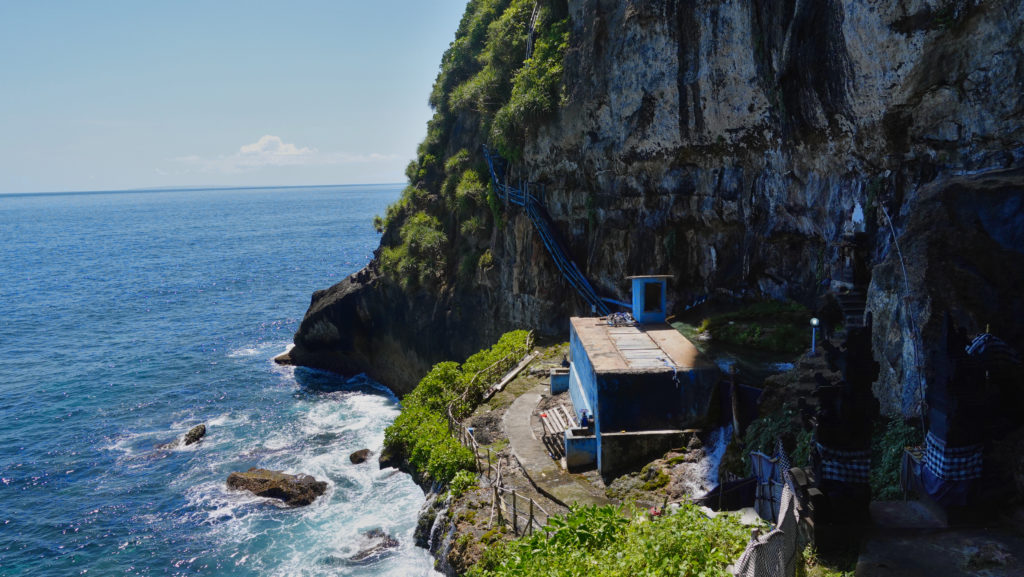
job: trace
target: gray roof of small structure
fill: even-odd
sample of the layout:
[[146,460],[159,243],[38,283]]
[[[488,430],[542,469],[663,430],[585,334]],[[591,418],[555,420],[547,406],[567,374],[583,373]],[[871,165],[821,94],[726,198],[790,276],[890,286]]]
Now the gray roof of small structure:
[[596,373],[647,373],[702,370],[717,371],[717,366],[702,356],[693,344],[675,329],[666,324],[651,324],[631,326],[611,327],[605,319],[594,317],[572,317],[570,321],[584,348]]

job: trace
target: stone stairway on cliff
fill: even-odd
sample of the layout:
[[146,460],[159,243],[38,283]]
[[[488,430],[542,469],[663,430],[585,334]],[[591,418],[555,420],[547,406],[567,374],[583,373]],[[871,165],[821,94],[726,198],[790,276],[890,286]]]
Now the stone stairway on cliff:
[[605,298],[599,297],[593,287],[574,262],[568,257],[551,224],[550,218],[545,208],[531,192],[529,183],[521,183],[519,188],[506,184],[506,160],[484,145],[483,153],[487,163],[493,185],[500,199],[505,202],[523,207],[548,252],[562,276],[592,308],[593,312],[606,317],[610,312]]
[[836,294],[835,297],[844,318],[844,325],[848,328],[856,327],[860,328],[865,326],[866,295],[863,289],[859,288],[855,288],[848,291]]

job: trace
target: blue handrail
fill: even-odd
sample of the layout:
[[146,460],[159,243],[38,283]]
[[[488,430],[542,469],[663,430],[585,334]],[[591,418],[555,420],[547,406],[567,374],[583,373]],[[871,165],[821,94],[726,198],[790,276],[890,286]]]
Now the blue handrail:
[[550,224],[550,220],[542,206],[535,196],[529,192],[529,182],[517,188],[505,184],[507,163],[503,158],[484,145],[483,150],[493,185],[500,199],[525,209],[528,216],[559,271],[569,283],[594,310],[606,317],[610,312],[606,301],[621,305],[620,302],[599,297],[589,282],[579,269],[575,262],[571,261],[558,241]]

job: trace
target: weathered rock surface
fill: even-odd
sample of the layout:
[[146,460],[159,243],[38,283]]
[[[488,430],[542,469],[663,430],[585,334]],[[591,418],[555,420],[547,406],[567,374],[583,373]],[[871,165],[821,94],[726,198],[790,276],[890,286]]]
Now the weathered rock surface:
[[280,499],[287,505],[295,507],[307,505],[311,503],[326,491],[328,484],[309,475],[292,475],[278,471],[252,467],[244,473],[236,472],[231,473],[227,479],[227,485],[229,489],[250,491],[258,496]]
[[[916,414],[913,384],[929,373],[936,347],[929,344],[936,311],[949,307],[970,334],[990,323],[1011,346],[1024,351],[1020,317],[1022,294],[999,271],[1018,266],[1024,245],[1019,237],[1024,158],[1024,5],[1018,0],[870,0],[677,2],[666,0],[577,0],[569,2],[571,39],[564,65],[565,102],[555,119],[529,134],[517,174],[545,186],[544,203],[570,253],[601,295],[626,300],[629,274],[672,273],[671,306],[681,309],[697,296],[716,293],[797,299],[812,305],[824,281],[835,275],[840,261],[839,240],[859,204],[874,271],[867,307],[874,315],[874,349],[883,367],[875,391],[886,413]],[[286,361],[344,372],[367,371],[402,394],[437,360],[463,358],[509,328],[528,327],[565,336],[567,315],[590,312],[561,279],[527,217],[513,206],[488,240],[495,266],[468,279],[452,274],[438,294],[407,294],[377,274],[375,264],[314,297]],[[447,149],[481,150],[478,132],[454,131]],[[932,248],[928,227],[934,217],[953,238]],[[989,256],[978,268],[972,263],[978,250]],[[985,197],[981,207],[968,206],[976,193]],[[903,264],[897,255],[894,232],[904,252]],[[990,192],[996,178],[1002,193]]]
[[205,424],[201,424],[194,427],[187,432],[183,440],[185,446],[187,446],[198,442],[205,436],[207,431]]
[[372,451],[368,449],[361,449],[350,454],[350,461],[354,464],[360,464],[364,462],[372,455]]

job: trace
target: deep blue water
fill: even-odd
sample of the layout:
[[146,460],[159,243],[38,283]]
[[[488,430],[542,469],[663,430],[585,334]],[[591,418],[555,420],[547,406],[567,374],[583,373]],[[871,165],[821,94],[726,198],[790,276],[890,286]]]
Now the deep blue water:
[[[397,415],[397,400],[384,388],[363,378],[347,379],[307,370],[276,367],[270,359],[287,348],[314,290],[327,287],[366,264],[379,240],[369,221],[400,193],[400,185],[179,191],[0,197],[0,555],[0,575],[431,575],[430,556],[412,545],[412,532],[423,495],[406,475],[379,469],[374,459],[360,466],[349,463],[348,453],[361,448],[380,449],[385,426]],[[329,482],[328,493],[306,509],[284,509],[269,501],[225,489],[227,474],[255,466],[312,474]],[[400,540],[398,552],[364,567],[343,561],[361,547],[361,532],[380,527]],[[199,423],[207,423],[208,437],[196,446],[168,451],[157,449]]]

